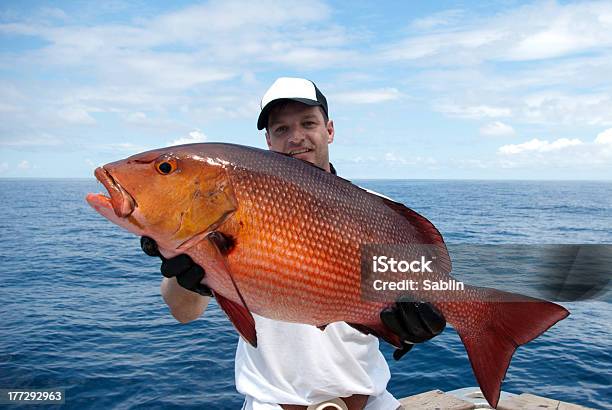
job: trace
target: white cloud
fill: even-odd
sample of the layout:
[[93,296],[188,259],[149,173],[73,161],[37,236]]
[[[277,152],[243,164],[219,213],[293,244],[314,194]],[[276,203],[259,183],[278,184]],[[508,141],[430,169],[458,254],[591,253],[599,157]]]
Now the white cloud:
[[612,45],[612,40],[606,33],[612,30],[612,23],[601,17],[603,13],[609,13],[611,9],[610,3],[594,3],[559,5],[549,3],[540,8],[547,16],[540,16],[541,24],[528,24],[528,30],[523,38],[517,40],[506,54],[506,58],[513,60],[527,60],[551,58],[603,48]]
[[195,143],[201,143],[206,141],[207,137],[199,130],[196,130],[189,132],[188,137],[182,137],[173,141],[167,144],[173,146],[175,145],[179,145]]
[[433,167],[437,165],[437,160],[431,157],[415,156],[405,157],[392,152],[388,152],[384,154],[383,159],[388,163],[395,165],[407,165],[411,166],[420,165],[426,165],[430,167]]
[[612,145],[612,128],[610,128],[598,134],[594,142],[597,144],[603,144]]
[[322,68],[323,66],[338,65],[343,65],[350,61],[357,59],[357,54],[349,50],[323,49],[316,47],[304,47],[297,45],[292,48],[286,50],[284,45],[279,53],[275,52],[268,54],[264,59],[272,63],[281,63],[289,66],[302,68]]
[[[462,31],[458,30],[454,30],[444,33],[439,33],[410,37],[400,42],[387,46],[383,49],[380,57],[384,60],[396,61],[401,60],[419,60],[433,58],[440,63],[439,57],[443,56],[445,57],[461,51],[464,56],[466,51],[472,52],[487,45],[494,43],[502,37],[503,33],[496,29],[475,29]],[[460,64],[462,60],[453,58],[453,62]]]
[[[360,155],[359,155],[352,157],[338,160],[339,163],[365,164],[367,164],[380,163],[380,159],[373,155],[364,156]],[[333,162],[336,163],[336,161]]]
[[385,153],[384,158],[385,161],[393,163],[405,164],[409,163],[404,158],[392,152],[389,152]]
[[175,120],[156,112],[149,114],[139,111],[135,112],[129,111],[127,112],[120,112],[119,115],[127,125],[144,131],[149,134],[155,134],[164,135],[182,133],[189,129],[190,127],[180,121]]
[[493,165],[490,161],[486,161],[479,159],[454,159],[451,161],[453,167],[464,169],[485,169],[489,168]]
[[525,121],[537,123],[542,123],[569,124],[573,123],[593,125],[601,125],[612,124],[612,99],[609,94],[602,93],[568,94],[556,91],[531,94],[527,96],[521,101],[517,101],[519,114]]
[[[434,109],[455,117],[455,112],[464,113],[463,107],[485,106],[490,107],[506,107],[513,121],[555,126],[560,125],[612,125],[612,84],[609,80],[609,74],[612,70],[612,52],[606,55],[570,58],[559,60],[523,64],[507,68],[499,63],[500,71],[483,66],[471,67],[436,68],[432,70],[423,70],[410,82],[419,84],[432,94],[442,96],[438,99],[428,97],[429,101],[434,101]],[[463,117],[472,118],[477,117],[468,111]]]
[[124,117],[127,123],[141,124],[146,123],[147,119],[148,121],[149,119],[145,113],[141,112],[134,112],[132,113],[126,114]]
[[438,161],[432,157],[417,155],[405,155],[395,152],[385,152],[387,153],[364,155],[355,155],[350,157],[334,160],[334,164],[347,164],[356,165],[356,164],[370,168],[371,167],[379,167],[382,163],[395,168],[412,167],[425,167],[428,169],[435,169],[438,165]]
[[[257,3],[213,0],[203,4],[185,7],[169,5],[171,11],[145,17],[126,18],[116,23],[101,22],[96,16],[80,19],[86,12],[80,7],[67,15],[61,10],[48,8],[38,13],[11,17],[8,22],[0,22],[0,34],[31,37],[38,46],[0,55],[0,68],[14,71],[14,76],[20,79],[20,72],[45,72],[36,77],[38,82],[22,81],[0,83],[0,112],[24,112],[22,116],[6,122],[18,130],[27,121],[31,129],[65,132],[66,124],[74,128],[91,125],[101,118],[91,114],[95,112],[105,113],[103,127],[110,127],[116,116],[133,126],[161,130],[167,135],[179,135],[190,128],[184,125],[203,119],[256,118],[260,95],[265,85],[258,81],[258,75],[289,66],[299,70],[309,66],[317,70],[351,64],[357,53],[347,45],[352,33],[331,21],[332,8],[321,1],[287,3],[280,0],[265,0]],[[218,97],[233,97],[220,102]],[[19,99],[10,93],[19,93]]]
[[111,112],[117,111],[121,112],[136,107],[140,110],[147,109],[159,109],[166,106],[173,106],[186,100],[185,98],[176,93],[169,93],[169,92],[135,84],[127,88],[119,85],[113,85],[99,84],[97,85],[79,86],[65,92],[63,96],[63,102],[67,104],[72,104],[83,103],[100,107],[106,107],[106,111]]
[[[494,118],[511,118],[515,121],[556,126],[561,125],[612,125],[612,88],[607,92],[593,92],[573,93],[563,85],[555,85],[552,91],[533,92],[533,88],[542,88],[543,84],[538,84],[537,80],[532,81],[518,73],[515,75],[524,79],[525,84],[520,84],[516,81],[511,85],[512,79],[500,78],[488,79],[472,72],[461,74],[446,72],[439,72],[426,80],[433,88],[443,84],[454,83],[453,90],[433,90],[437,92],[456,95],[452,98],[447,98],[433,103],[434,109],[450,117],[473,119]],[[505,83],[508,88],[493,89],[498,83]],[[574,86],[580,87],[580,80],[576,77]]]
[[456,9],[452,9],[450,10],[446,10],[421,18],[411,21],[411,27],[416,30],[429,30],[456,23],[464,14],[464,11]]
[[513,155],[531,151],[538,152],[544,152],[555,151],[582,144],[584,143],[578,139],[571,139],[563,138],[555,140],[552,142],[535,138],[524,143],[518,144],[513,144],[505,145],[499,148],[499,153],[506,155]]
[[237,75],[230,69],[226,69],[210,67],[197,63],[199,57],[170,53],[137,53],[127,56],[121,56],[118,62],[122,67],[124,74],[130,78],[133,83],[149,85],[154,84],[158,88],[179,89],[184,89],[209,82],[215,82],[229,79]]
[[372,104],[396,100],[402,97],[402,94],[395,88],[383,88],[381,89],[365,90],[340,93],[333,96],[333,101],[354,104]]
[[86,125],[95,124],[96,122],[94,118],[90,116],[87,110],[81,107],[68,107],[63,109],[58,112],[58,116],[62,119],[68,123]]
[[9,164],[7,162],[4,162],[0,163],[0,174],[6,173],[7,172],[9,168]]
[[35,149],[41,147],[55,147],[60,146],[65,142],[60,138],[43,132],[40,136],[29,136],[20,138],[8,139],[0,139],[0,146],[6,148],[25,149],[23,148],[31,149]]
[[154,147],[130,143],[132,142],[124,142],[122,143],[111,143],[100,145],[96,148],[103,151],[109,151],[113,153],[117,153],[125,155],[130,155],[142,152],[152,149]]
[[612,23],[609,17],[612,12],[612,5],[608,2],[588,2],[573,4],[560,4],[551,1],[536,3],[504,11],[495,15],[475,15],[459,19],[451,12],[447,16],[436,14],[412,22],[413,28],[433,31],[425,34],[413,35],[384,47],[382,57],[391,60],[420,60],[427,59],[426,64],[451,63],[455,65],[478,64],[484,61],[499,61],[510,60],[527,61],[557,57],[603,49],[612,46],[612,37],[607,34],[612,30]]
[[4,102],[0,102],[0,113],[12,113],[22,111],[22,107],[17,106],[12,104],[8,104]]
[[480,128],[480,134],[486,136],[511,136],[515,134],[513,127],[504,123],[499,121],[496,121],[485,125]]
[[[273,27],[280,27],[301,22],[307,24],[328,19],[331,11],[327,5],[319,1],[305,3],[293,1],[289,2],[278,0],[266,0],[254,3],[241,1],[231,0],[227,1],[212,1],[203,5],[192,6],[160,16],[152,21],[151,28],[155,29],[167,36],[173,41],[196,42],[207,41],[205,36],[215,33],[232,33],[242,30],[263,29]],[[202,24],[203,20],[207,24]]]
[[[608,76],[612,69],[612,23],[612,2],[583,2],[564,4],[548,1],[503,9],[493,15],[463,14],[460,19],[431,16],[430,27],[427,19],[414,21],[412,26],[423,30],[415,35],[413,30],[403,38],[380,49],[380,57],[410,69],[418,70],[418,74],[406,80],[412,85],[417,84],[438,95],[438,99],[427,96],[428,101],[445,101],[433,104],[435,109],[451,117],[470,118],[495,118],[510,117],[514,120],[537,124],[612,125],[612,89]],[[504,111],[482,109],[482,107],[504,107]],[[509,61],[523,61],[520,66]]]
[[[612,87],[609,74],[612,70],[612,4],[608,2],[538,2],[518,7],[512,4],[483,9],[447,10],[397,25],[387,18],[392,8],[381,7],[370,20],[357,8],[353,20],[324,2],[295,3],[289,8],[282,0],[266,0],[256,3],[214,0],[188,7],[169,5],[171,11],[128,14],[110,23],[88,7],[89,15],[78,7],[67,13],[55,8],[2,19],[0,33],[25,37],[0,56],[0,67],[9,74],[0,81],[0,148],[33,150],[53,145],[66,149],[83,148],[137,153],[147,148],[124,141],[164,141],[177,138],[173,143],[199,142],[207,137],[187,134],[196,124],[209,123],[222,126],[231,122],[237,139],[247,143],[244,118],[256,119],[259,99],[274,75],[309,75],[329,96],[330,104],[345,103],[340,114],[356,127],[363,120],[350,111],[357,102],[367,103],[370,118],[378,118],[384,102],[395,102],[406,114],[406,122],[415,111],[429,118],[429,106],[454,120],[442,119],[435,127],[439,142],[440,157],[452,154],[454,133],[446,131],[462,124],[455,118],[480,120],[481,135],[514,135],[512,126],[538,133],[540,144],[522,140],[504,149],[521,153],[498,155],[509,166],[518,162],[518,157],[552,159],[564,155],[603,160],[605,154],[593,154],[595,145],[602,153],[611,150],[607,133],[591,142],[573,145],[540,135],[579,135],[586,124],[603,130],[612,126]],[[395,154],[386,157],[383,150],[376,157],[382,164],[427,164],[429,158]],[[467,168],[489,164],[485,145],[464,161]],[[352,153],[356,161],[369,163],[372,153],[361,147]],[[423,110],[411,110],[417,95]]]
[[450,116],[462,118],[478,119],[485,118],[510,117],[512,113],[511,108],[483,105],[477,105],[473,106],[443,103],[437,105],[435,108],[439,111]]
[[26,160],[22,160],[17,166],[18,169],[23,170],[28,170],[31,168],[31,164]]
[[[503,168],[558,168],[575,169],[580,172],[589,169],[602,169],[609,168],[612,164],[612,144],[605,143],[607,136],[604,131],[592,142],[585,142],[580,139],[561,138],[553,141],[534,139],[520,144],[504,145],[498,149],[498,164]],[[603,138],[599,137],[603,134]]]
[[[108,80],[125,84],[144,83],[152,87],[182,89],[207,82],[225,80],[238,75],[238,66],[251,69],[273,57],[287,58],[287,63],[296,66],[321,64],[332,65],[342,60],[344,52],[337,47],[344,43],[345,32],[328,21],[332,10],[320,0],[306,3],[294,2],[288,7],[287,2],[276,0],[265,0],[255,3],[240,1],[211,1],[205,4],[186,7],[150,18],[139,18],[131,24],[118,24],[54,26],[47,21],[37,24],[32,22],[0,24],[0,31],[38,36],[52,43],[42,49],[27,55],[51,65],[89,67],[92,72]],[[164,48],[182,51],[166,52]]]
[[41,16],[48,17],[56,19],[65,20],[67,20],[68,16],[67,15],[63,10],[59,8],[49,7],[42,7],[39,12]]

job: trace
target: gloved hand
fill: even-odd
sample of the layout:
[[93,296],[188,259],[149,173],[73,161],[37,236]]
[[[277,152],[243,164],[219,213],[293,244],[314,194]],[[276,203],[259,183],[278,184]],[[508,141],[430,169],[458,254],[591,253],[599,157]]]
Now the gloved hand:
[[167,278],[175,277],[179,285],[186,289],[197,293],[203,296],[213,296],[211,289],[207,286],[200,283],[205,274],[204,269],[195,263],[188,254],[181,254],[169,259],[164,258],[160,253],[156,242],[150,237],[143,236],[141,239],[141,248],[148,256],[159,257],[162,261],[160,270],[163,276]]
[[409,351],[411,350],[414,344],[423,342],[429,340],[442,332],[446,325],[446,321],[443,315],[432,305],[427,303],[410,301],[408,298],[401,297],[394,305],[382,311],[380,315],[382,322],[402,339],[403,343],[402,348],[396,349],[393,354],[394,359],[398,360]]

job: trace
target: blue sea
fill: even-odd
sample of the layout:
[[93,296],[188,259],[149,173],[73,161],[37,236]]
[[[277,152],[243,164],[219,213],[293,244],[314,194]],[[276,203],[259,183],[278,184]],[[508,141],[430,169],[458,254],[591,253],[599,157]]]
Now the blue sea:
[[[0,388],[65,388],[66,401],[62,408],[134,409],[139,408],[240,408],[243,399],[234,388],[234,353],[238,335],[214,302],[202,318],[186,325],[174,321],[160,295],[159,261],[141,253],[138,238],[121,230],[90,209],[84,199],[85,193],[105,191],[95,180],[0,180],[0,193],[3,203],[0,215]],[[432,220],[450,244],[612,244],[612,183],[605,182],[365,180],[356,182],[404,203]],[[610,300],[594,299],[561,303],[571,311],[571,316],[534,341],[517,350],[503,385],[504,391],[515,393],[527,392],[596,408],[612,408],[612,310]],[[441,336],[415,348],[399,362],[392,361],[390,346],[380,343],[393,374],[388,389],[398,398],[434,389],[449,390],[476,385],[463,345],[450,325]],[[500,256],[500,270],[509,263]]]

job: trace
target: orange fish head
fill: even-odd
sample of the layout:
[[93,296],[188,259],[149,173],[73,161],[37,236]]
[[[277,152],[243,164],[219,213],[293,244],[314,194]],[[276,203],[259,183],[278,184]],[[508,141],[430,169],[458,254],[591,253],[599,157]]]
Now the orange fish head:
[[89,194],[86,199],[95,210],[114,223],[140,236],[148,236],[156,240],[160,248],[170,255],[188,247],[198,238],[207,234],[221,224],[236,208],[235,196],[226,172],[227,163],[221,159],[204,153],[201,144],[195,144],[155,150],[135,155],[123,160],[107,164],[95,170],[95,176],[107,189],[110,196],[99,194]]

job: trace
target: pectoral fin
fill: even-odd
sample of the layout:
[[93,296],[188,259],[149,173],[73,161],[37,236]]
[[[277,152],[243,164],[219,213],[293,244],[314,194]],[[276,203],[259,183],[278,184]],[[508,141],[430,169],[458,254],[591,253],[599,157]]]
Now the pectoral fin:
[[254,319],[230,269],[226,258],[226,254],[233,245],[233,240],[222,233],[216,231],[209,234],[207,238],[213,249],[213,260],[217,269],[228,276],[237,295],[240,302],[237,303],[215,292],[215,296],[219,305],[228,317],[241,336],[250,344],[254,347],[257,347],[257,338]]
[[215,293],[215,297],[220,307],[226,314],[240,335],[253,347],[257,347],[257,338],[254,319],[249,310],[245,307],[232,301],[217,293]]

